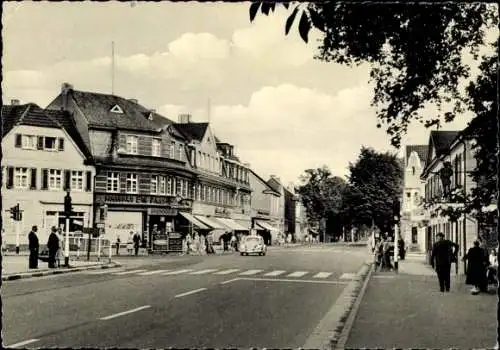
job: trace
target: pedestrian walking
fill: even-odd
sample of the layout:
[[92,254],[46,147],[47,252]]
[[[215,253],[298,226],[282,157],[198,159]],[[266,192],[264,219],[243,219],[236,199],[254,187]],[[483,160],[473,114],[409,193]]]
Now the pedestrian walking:
[[498,283],[498,259],[496,249],[492,249],[489,256],[489,261],[487,277],[488,283],[491,284],[497,285]]
[[62,229],[59,227],[57,230],[57,236],[59,240],[60,244],[59,248],[56,253],[56,266],[59,267],[61,266],[60,261],[61,261],[63,245],[64,245],[64,240],[65,238],[62,233]]
[[121,241],[119,236],[117,236],[116,241],[116,254],[118,257],[119,253],[120,245]]
[[130,231],[129,236],[127,242],[127,251],[129,255],[132,255],[133,249],[133,241],[134,235],[133,231]]
[[135,256],[138,256],[138,253],[141,241],[141,238],[138,232],[136,232],[133,237],[133,241],[134,249]]
[[480,242],[476,240],[473,247],[468,250],[467,254],[463,258],[464,262],[466,260],[468,261],[466,278],[466,285],[472,285],[471,294],[475,295],[482,291],[484,292],[487,291],[487,268],[488,262],[485,257],[484,250],[480,246]]
[[452,262],[456,262],[456,257],[458,253],[458,244],[454,243],[447,239],[444,239],[444,233],[438,233],[437,236],[438,241],[434,243],[431,256],[431,264],[432,268],[436,271],[438,277],[440,289],[441,292],[450,292],[450,280],[451,266]]
[[47,246],[49,252],[48,267],[51,268],[55,268],[56,256],[56,254],[60,247],[59,239],[56,234],[57,230],[55,226],[54,225],[51,229],[51,233],[49,236]]
[[405,258],[406,251],[405,250],[405,243],[402,237],[401,236],[398,240],[398,253],[400,260],[404,260]]
[[237,243],[236,237],[233,233],[230,239],[230,244],[232,251],[236,251],[236,241]]
[[30,253],[29,258],[29,268],[32,269],[37,269],[38,267],[39,242],[38,238],[36,234],[38,230],[36,224],[28,234],[29,248]]
[[392,240],[392,237],[388,236],[383,244],[383,267],[389,270],[393,270],[393,266],[391,262],[391,257],[395,256],[394,255],[394,244]]

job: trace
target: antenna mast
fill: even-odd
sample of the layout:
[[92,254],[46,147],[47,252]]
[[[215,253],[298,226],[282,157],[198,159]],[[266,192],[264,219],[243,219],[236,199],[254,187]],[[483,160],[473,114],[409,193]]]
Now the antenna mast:
[[114,54],[114,41],[112,41],[112,54],[111,71],[111,92],[113,96],[114,94],[114,69],[115,64],[114,59],[115,59]]
[[208,123],[210,123],[211,119],[211,102],[210,98],[208,98],[207,105],[207,115]]

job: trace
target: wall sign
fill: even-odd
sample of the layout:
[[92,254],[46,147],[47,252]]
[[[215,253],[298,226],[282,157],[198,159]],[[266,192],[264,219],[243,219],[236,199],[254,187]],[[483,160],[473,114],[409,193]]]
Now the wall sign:
[[111,194],[105,193],[107,194],[96,194],[96,202],[100,203],[102,202],[106,203],[121,204],[131,204],[154,205],[161,205],[174,207],[179,208],[190,208],[192,205],[192,199],[183,199],[173,196],[162,196],[134,194],[127,194],[115,193]]

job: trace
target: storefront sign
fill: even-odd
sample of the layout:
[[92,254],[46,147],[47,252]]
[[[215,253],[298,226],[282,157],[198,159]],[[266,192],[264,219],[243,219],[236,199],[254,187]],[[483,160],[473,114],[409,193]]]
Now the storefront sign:
[[175,216],[178,214],[178,210],[177,209],[169,208],[151,208],[150,211],[150,215],[160,216],[164,219],[160,219],[161,222],[165,222],[165,216]]
[[139,195],[132,194],[110,193],[104,194],[96,194],[96,202],[99,203],[105,202],[106,203],[131,204],[159,205],[171,206],[178,208],[190,208],[192,205],[192,199],[182,199],[172,196]]

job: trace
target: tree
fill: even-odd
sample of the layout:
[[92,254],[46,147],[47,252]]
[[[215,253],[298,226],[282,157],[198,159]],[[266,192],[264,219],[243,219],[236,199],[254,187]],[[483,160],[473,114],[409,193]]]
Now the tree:
[[[443,2],[439,3],[396,3],[319,1],[307,3],[290,2],[281,4],[291,12],[285,24],[285,34],[289,34],[292,24],[299,16],[298,30],[303,40],[307,43],[309,31],[313,27],[319,30],[322,36],[317,59],[351,66],[366,63],[371,64],[370,78],[375,85],[372,104],[377,107],[378,128],[385,124],[393,145],[399,148],[401,140],[412,120],[417,120],[427,126],[438,125],[443,121],[452,121],[456,113],[463,111],[464,104],[459,91],[461,79],[469,77],[470,69],[462,60],[462,54],[467,49],[477,60],[479,49],[485,45],[485,33],[498,25],[498,8],[496,4]],[[276,3],[268,1],[255,1],[250,6],[250,21],[255,18],[259,10],[266,16],[275,11]],[[435,103],[439,110],[439,115],[425,120],[418,112],[427,103]],[[442,103],[453,103],[453,112],[442,110]]]
[[396,155],[388,152],[384,153],[377,152],[371,148],[362,147],[360,154],[355,164],[349,163],[349,185],[344,198],[344,214],[353,226],[369,225],[374,224],[382,231],[387,232],[392,232],[393,212],[393,203],[400,198],[402,192],[403,174],[402,162],[398,159]]
[[306,209],[308,219],[313,222],[326,221],[327,228],[337,230],[339,226],[333,223],[339,222],[339,215],[342,209],[343,195],[346,185],[345,180],[339,177],[333,176],[327,165],[321,168],[305,170],[303,175],[300,176],[301,184],[295,189]]

